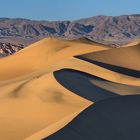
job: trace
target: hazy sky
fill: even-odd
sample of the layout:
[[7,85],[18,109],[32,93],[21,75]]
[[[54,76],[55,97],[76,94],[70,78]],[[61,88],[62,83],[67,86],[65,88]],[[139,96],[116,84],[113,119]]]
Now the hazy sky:
[[0,17],[9,17],[18,18],[16,17],[32,19],[59,20],[71,20],[99,15],[116,15],[135,14],[140,14],[140,0],[0,0]]

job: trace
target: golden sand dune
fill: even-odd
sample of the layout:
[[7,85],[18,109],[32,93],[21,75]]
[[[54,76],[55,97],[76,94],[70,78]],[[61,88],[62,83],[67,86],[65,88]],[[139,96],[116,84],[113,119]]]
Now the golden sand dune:
[[[25,49],[20,51],[20,52],[15,54],[15,55],[7,57],[7,58],[0,59],[0,65],[2,66],[0,70],[0,74],[1,74],[0,80],[6,80],[13,79],[13,78],[29,74],[33,72],[37,72],[37,71],[46,69],[46,68],[51,66],[49,65],[54,65],[55,63],[69,58],[73,56],[96,51],[104,50],[108,49],[108,48],[102,45],[97,44],[90,44],[82,43],[75,41],[66,41],[58,39],[48,38],[40,41],[31,45]],[[5,75],[5,71],[9,72]],[[12,74],[11,72],[12,70]]]
[[131,46],[115,49],[116,48],[112,49],[106,51],[105,49],[105,51],[92,53],[86,54],[81,57],[86,58],[102,62],[114,65],[128,68],[138,70],[140,70],[140,63],[138,63],[138,61],[140,58],[140,44],[136,44],[135,46]]
[[[59,121],[64,118],[68,116],[70,116],[74,113],[78,113],[91,104],[91,102],[86,100],[85,99],[78,96],[67,90],[57,83],[53,77],[52,73],[46,75],[44,75],[38,78],[34,78],[34,79],[19,85],[18,83],[16,84],[1,87],[0,106],[1,113],[0,114],[1,119],[0,120],[1,126],[6,126],[4,127],[0,127],[0,135],[1,139],[9,140],[12,139],[24,139],[29,136],[54,123]],[[19,131],[18,133],[14,133],[18,130]],[[8,136],[7,134],[8,131]]]
[[[69,40],[69,41],[53,38],[46,38],[29,46],[23,50],[11,56],[0,59],[0,125],[0,139],[5,140],[38,140],[46,137],[61,129],[82,111],[95,102],[102,99],[121,95],[140,94],[140,78],[132,75],[128,75],[124,73],[120,73],[79,58],[87,58],[90,60],[94,60],[123,67],[130,68],[136,70],[140,70],[138,63],[139,59],[139,44],[135,45],[129,45],[122,48],[110,49],[112,48],[85,39]],[[118,58],[118,53],[120,54]]]

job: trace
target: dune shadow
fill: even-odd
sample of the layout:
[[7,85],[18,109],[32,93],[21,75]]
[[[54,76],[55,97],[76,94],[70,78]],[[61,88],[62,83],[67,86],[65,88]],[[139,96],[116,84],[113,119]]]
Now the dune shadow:
[[105,68],[109,70],[123,74],[130,76],[137,77],[135,78],[140,78],[140,71],[127,68],[114,65],[101,62],[97,61],[82,57],[83,56],[74,56],[77,58],[91,63],[99,66]]
[[90,75],[86,73],[71,69],[62,69],[58,71],[56,71],[54,72],[54,76],[57,81],[63,86],[69,90],[80,96],[81,96],[91,101],[95,102],[108,98],[119,96],[116,93],[106,90],[95,85],[89,80],[98,79],[102,80],[101,79],[92,75]]
[[140,95],[134,95],[132,96],[120,96],[100,101],[89,107],[81,113],[73,120],[67,125],[66,126],[55,133],[48,137],[43,139],[44,140],[139,140],[140,138]]

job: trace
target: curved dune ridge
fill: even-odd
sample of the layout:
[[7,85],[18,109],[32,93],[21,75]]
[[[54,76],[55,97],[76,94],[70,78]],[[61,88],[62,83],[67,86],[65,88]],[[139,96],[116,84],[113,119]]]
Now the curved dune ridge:
[[[83,38],[75,40],[64,40],[57,38],[46,38],[33,44],[13,55],[0,59],[0,125],[0,139],[5,140],[38,140],[42,139],[59,140],[74,139],[85,140],[89,140],[93,138],[104,140],[102,137],[98,137],[100,128],[101,126],[102,128],[101,133],[104,134],[113,131],[114,136],[121,134],[119,138],[126,139],[126,134],[124,135],[121,133],[128,133],[117,129],[112,124],[108,126],[107,130],[103,131],[104,127],[101,125],[107,125],[106,117],[112,118],[113,114],[112,107],[110,110],[111,112],[106,116],[108,104],[113,107],[120,113],[118,108],[124,105],[123,102],[122,96],[131,95],[137,95],[137,100],[139,99],[140,89],[140,65],[139,61],[140,53],[140,42],[133,42],[120,48],[112,48]],[[95,120],[103,122],[103,124],[100,122],[99,127]],[[94,133],[88,133],[88,129],[92,130]],[[134,125],[131,131],[136,129]],[[125,107],[123,112],[128,111]],[[105,108],[102,107],[105,101]],[[111,139],[107,134],[106,138]],[[104,114],[100,116],[102,110]],[[114,100],[116,104],[113,106]],[[140,126],[136,126],[138,130]],[[119,122],[119,116],[117,121]]]

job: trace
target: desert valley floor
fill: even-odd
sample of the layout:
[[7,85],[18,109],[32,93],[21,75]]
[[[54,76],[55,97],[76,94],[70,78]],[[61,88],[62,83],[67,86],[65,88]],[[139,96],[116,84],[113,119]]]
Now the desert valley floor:
[[140,45],[139,41],[135,41],[129,44],[116,48],[112,48],[108,46],[94,42],[84,38],[72,40],[64,40],[57,38],[46,38],[30,45],[24,49],[12,55],[0,59],[0,139],[5,140],[85,140],[136,140],[140,139],[140,76]]

